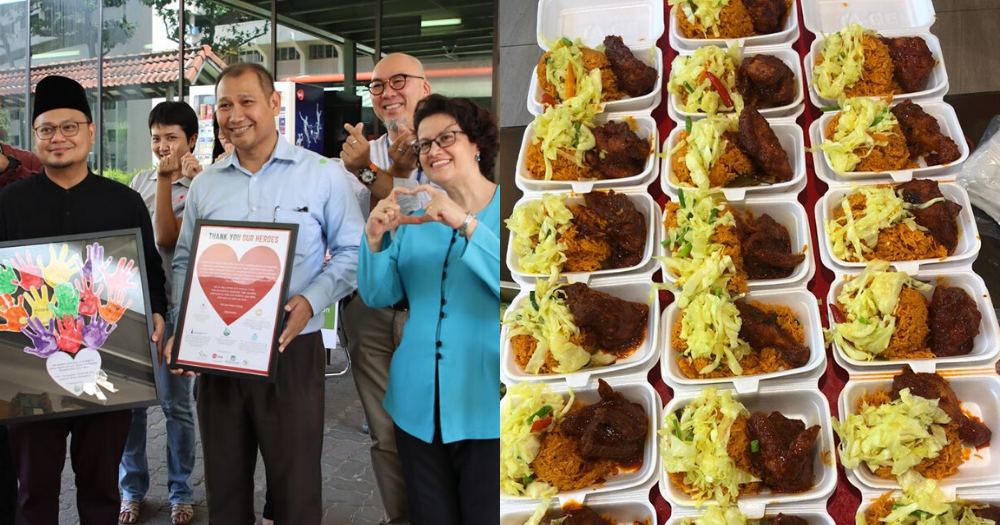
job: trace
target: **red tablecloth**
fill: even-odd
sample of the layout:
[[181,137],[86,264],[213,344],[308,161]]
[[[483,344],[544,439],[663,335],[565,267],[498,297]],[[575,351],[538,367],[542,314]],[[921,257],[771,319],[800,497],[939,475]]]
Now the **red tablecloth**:
[[[821,309],[821,317],[826,326],[825,299],[834,276],[833,272],[821,265],[818,252],[818,233],[813,210],[817,200],[827,191],[827,185],[816,177],[812,161],[812,155],[807,154],[807,188],[798,194],[798,200],[804,205],[810,220],[812,239],[811,256],[815,258],[817,270],[814,279],[808,283],[808,288],[816,297],[825,300]],[[843,467],[838,463],[838,487],[827,503],[827,511],[837,524],[853,523],[861,498],[860,492],[848,482]],[[833,416],[839,416],[837,409],[837,398],[848,378],[848,373],[836,365],[828,347],[826,373],[819,379],[819,387],[829,401]],[[669,94],[664,89],[663,100],[652,116],[657,120],[661,144],[676,124],[668,117],[667,108]],[[654,486],[650,493],[650,498],[657,510],[657,522],[662,525],[666,523],[671,514],[670,506],[660,494],[658,487]],[[805,99],[806,109],[796,122],[802,127],[806,145],[810,146],[807,131],[811,123],[821,115],[820,110],[812,106],[807,95]],[[673,396],[672,390],[662,379],[658,365],[649,374],[648,379],[658,392],[665,405]],[[792,46],[802,58],[808,53],[811,43],[815,37],[800,24],[800,38]],[[665,76],[669,76],[669,65],[678,53],[670,47],[667,32],[657,43],[663,52],[665,65]],[[669,200],[662,190],[657,179],[649,188],[649,192],[661,206]],[[664,308],[673,300],[668,292],[661,292],[661,304]],[[665,15],[665,24],[669,28],[671,12],[667,9]],[[803,20],[801,5],[797,3],[799,11],[798,20]],[[658,273],[653,279],[663,281]],[[812,73],[804,71],[805,76]]]

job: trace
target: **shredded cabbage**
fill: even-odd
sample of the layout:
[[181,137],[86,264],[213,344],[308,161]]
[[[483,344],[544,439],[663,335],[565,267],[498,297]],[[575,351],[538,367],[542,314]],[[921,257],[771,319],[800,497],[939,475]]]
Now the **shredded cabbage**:
[[869,262],[863,272],[845,283],[837,298],[839,304],[846,319],[845,323],[835,323],[832,330],[827,331],[828,340],[836,343],[851,359],[864,360],[872,360],[885,351],[894,332],[896,319],[894,315],[902,289],[905,285],[923,292],[932,290],[931,285],[914,279],[902,272],[888,271],[889,263],[884,261]]
[[541,521],[544,517],[547,511],[551,501],[551,497],[545,497],[536,507],[531,517],[522,525],[539,525]]
[[[678,525],[748,525],[751,523],[740,511],[738,507],[730,506],[709,506],[701,516],[697,518],[685,518],[680,521]],[[751,521],[756,524],[757,520]]]
[[[714,46],[700,47],[690,56],[678,55],[672,63],[668,91],[677,96],[679,110],[687,112],[703,112],[711,115],[719,111],[740,113],[744,105],[744,101],[735,86],[737,69],[743,60],[738,47],[734,45],[727,50]],[[715,76],[725,87],[735,107],[727,108],[718,92],[705,73],[706,71]]]
[[566,259],[565,253],[566,245],[556,240],[572,225],[573,213],[563,204],[568,195],[562,194],[546,193],[538,200],[532,200],[517,206],[505,223],[513,238],[513,249],[519,257],[519,264],[521,271],[528,273],[551,275],[558,273]]
[[528,335],[534,338],[537,343],[536,348],[526,367],[527,373],[538,374],[550,351],[558,363],[557,373],[569,373],[579,370],[591,362],[591,355],[584,349],[570,340],[579,334],[579,328],[575,325],[573,316],[565,302],[565,297],[561,289],[565,283],[556,283],[555,279],[537,279],[535,290],[530,292],[529,300],[522,301],[519,308],[509,313],[503,323],[511,326],[507,336]]
[[[832,254],[841,259],[862,261],[867,259],[865,254],[872,251],[877,244],[879,232],[898,223],[904,224],[911,230],[927,230],[917,224],[909,208],[891,187],[872,185],[857,186],[853,184],[851,193],[844,196],[838,204],[845,214],[838,219],[833,219],[833,210],[825,223],[825,229],[832,244]],[[857,192],[865,195],[865,209],[862,217],[855,218],[848,199]]]
[[888,136],[893,135],[892,128],[899,123],[885,101],[877,101],[867,98],[854,98],[844,101],[836,129],[831,140],[825,139],[820,145],[833,169],[840,174],[853,171],[863,157],[867,157],[876,146],[884,146],[888,144]]
[[698,508],[706,501],[714,500],[723,505],[737,501],[740,491],[740,485],[760,480],[739,468],[726,452],[731,428],[739,414],[749,418],[749,413],[743,405],[732,398],[731,390],[718,391],[713,387],[704,389],[700,396],[684,407],[679,418],[675,412],[668,413],[664,421],[664,426],[659,432],[661,439],[660,445],[664,468],[669,473],[684,473],[684,482],[694,489],[691,496]]
[[693,298],[683,312],[680,335],[687,342],[687,349],[680,355],[695,358],[713,359],[711,363],[700,370],[698,374],[705,374],[715,370],[724,362],[735,375],[742,375],[743,369],[738,362],[752,350],[748,343],[739,338],[742,321],[738,310],[729,294],[723,289],[717,289],[715,293],[700,293]]
[[[996,525],[993,520],[978,517],[973,513],[975,509],[988,507],[964,501],[950,501],[933,480],[926,479],[911,470],[899,478],[903,494],[893,505],[891,512],[879,521],[888,525]],[[857,525],[865,525],[866,521],[863,513],[858,513],[856,520]]]
[[707,30],[711,30],[713,37],[720,37],[718,26],[722,10],[730,3],[730,0],[668,0],[668,5],[678,7],[683,13],[689,22],[694,23],[698,23]]
[[[852,85],[861,78],[865,59],[862,44],[862,38],[866,31],[859,25],[855,23],[835,33],[824,35],[821,52],[823,62],[813,67],[813,82],[819,95],[824,98],[834,100],[841,98],[846,88]],[[878,35],[871,30],[869,34]]]
[[899,399],[875,407],[864,403],[858,413],[847,415],[842,424],[832,417],[833,428],[840,437],[839,454],[844,468],[855,469],[863,461],[872,472],[883,466],[891,467],[892,475],[899,476],[926,459],[937,457],[941,450],[948,442],[944,428],[951,418],[938,406],[939,400],[911,395],[908,388],[899,391]]
[[736,271],[735,263],[730,256],[723,254],[724,246],[711,240],[716,228],[722,226],[735,227],[735,218],[725,205],[725,200],[721,190],[702,190],[693,189],[679,192],[685,198],[679,199],[680,208],[676,211],[677,225],[667,230],[667,237],[663,244],[671,254],[663,259],[668,270],[677,276],[675,285],[681,287],[681,293],[676,296],[680,309],[686,307],[691,298],[697,294],[719,288],[725,289],[728,281]]
[[710,188],[709,171],[712,165],[722,156],[729,141],[723,138],[723,132],[728,131],[736,131],[738,127],[738,121],[722,115],[714,115],[693,122],[690,133],[670,150],[669,155],[673,155],[687,143],[688,149],[685,158],[685,163],[691,174],[691,178],[697,188],[706,189]]
[[[583,162],[585,153],[597,144],[591,129],[596,127],[594,116],[601,111],[602,82],[600,69],[586,70],[579,40],[574,43],[563,37],[550,43],[551,54],[546,58],[546,77],[556,88],[562,102],[554,106],[548,106],[543,113],[535,117],[532,126],[535,133],[532,142],[537,145],[540,141],[546,167],[545,180],[551,180],[553,175],[552,162],[559,154],[568,155],[580,167]],[[567,97],[567,72],[570,67],[574,72],[573,96]]]
[[505,493],[516,496],[525,495],[534,499],[549,497],[557,493],[557,489],[545,482],[534,480],[534,473],[530,466],[540,449],[542,435],[547,429],[532,434],[531,427],[536,419],[535,415],[546,406],[550,407],[548,414],[552,416],[552,422],[548,428],[553,428],[566,414],[573,403],[575,396],[571,389],[566,400],[562,395],[551,392],[545,383],[533,383],[523,382],[509,387],[507,394],[508,401],[502,406],[500,417],[501,425],[500,484]]

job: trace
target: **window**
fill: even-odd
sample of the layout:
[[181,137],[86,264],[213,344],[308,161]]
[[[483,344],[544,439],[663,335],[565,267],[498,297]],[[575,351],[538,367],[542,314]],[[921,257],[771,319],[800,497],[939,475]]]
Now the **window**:
[[309,56],[310,60],[337,58],[338,54],[336,47],[332,45],[313,44],[309,46]]
[[300,56],[297,49],[293,47],[278,47],[277,60],[282,61],[298,60]]
[[264,62],[263,57],[259,51],[255,50],[240,50],[238,54],[238,62],[251,62],[261,64]]

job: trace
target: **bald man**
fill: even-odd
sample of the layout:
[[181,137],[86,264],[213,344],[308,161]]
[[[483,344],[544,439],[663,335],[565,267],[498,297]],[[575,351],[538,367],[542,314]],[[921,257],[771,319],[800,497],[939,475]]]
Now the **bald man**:
[[[417,157],[412,146],[415,137],[412,122],[417,104],[432,92],[420,61],[409,55],[397,53],[386,56],[377,63],[368,86],[375,114],[388,130],[386,134],[371,142],[367,141],[361,124],[345,126],[350,135],[341,154],[344,167],[356,176],[367,188],[371,196],[371,206],[386,197],[397,186],[411,187],[430,182],[417,165]],[[386,515],[381,523],[408,523],[406,492],[395,442],[393,422],[381,404],[385,396],[391,359],[401,339],[403,326],[408,316],[408,306],[403,304],[377,309],[366,306],[359,295],[349,298],[343,314],[354,378],[366,416],[372,441],[371,455],[374,472]],[[400,196],[399,201],[404,212],[412,212],[424,205],[418,197]]]

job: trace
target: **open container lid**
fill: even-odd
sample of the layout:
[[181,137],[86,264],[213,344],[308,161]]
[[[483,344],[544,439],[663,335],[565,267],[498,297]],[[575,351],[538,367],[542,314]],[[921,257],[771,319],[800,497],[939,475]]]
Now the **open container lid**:
[[811,32],[819,37],[821,33],[833,33],[852,23],[857,23],[866,28],[880,31],[901,29],[928,30],[936,20],[935,12],[932,0],[810,0],[802,3],[804,26]]
[[606,35],[616,35],[622,37],[623,42],[627,47],[655,45],[664,32],[664,4],[662,0],[538,0],[536,31],[538,45],[545,51],[549,50],[547,40],[553,40],[565,36],[573,39],[580,38],[585,46],[594,47],[602,43]]
[[[616,523],[622,524],[638,522],[655,524],[657,520],[656,510],[648,498],[651,482],[640,488],[606,494],[595,494],[586,498],[586,506],[603,516],[612,517]],[[500,515],[500,525],[523,525],[531,516],[538,504],[537,500],[533,503],[517,502],[513,503],[501,502]],[[560,499],[554,498],[549,505],[549,510],[555,510],[570,503],[575,503],[567,498]]]

